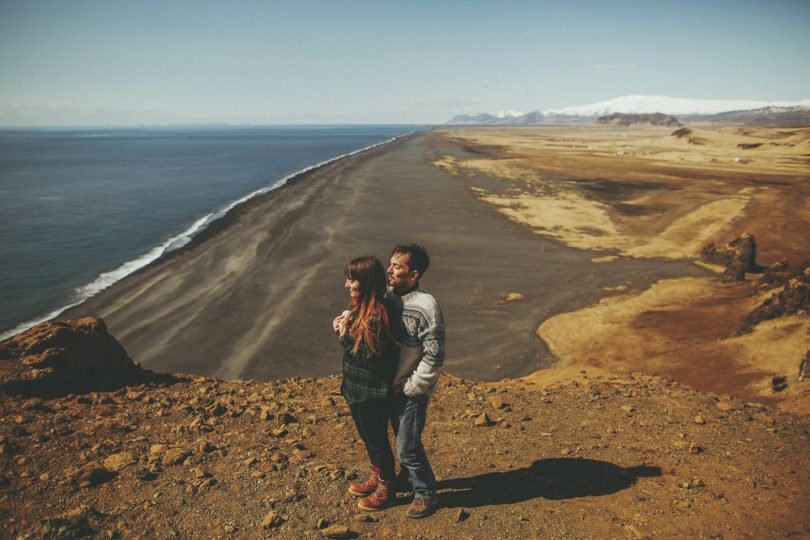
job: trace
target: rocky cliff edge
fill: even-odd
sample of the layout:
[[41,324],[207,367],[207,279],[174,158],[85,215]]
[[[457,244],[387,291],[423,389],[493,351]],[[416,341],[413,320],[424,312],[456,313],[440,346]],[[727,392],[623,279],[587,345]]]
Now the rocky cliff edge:
[[267,537],[542,538],[770,537],[810,535],[810,417],[724,396],[689,390],[668,379],[640,373],[620,377],[594,368],[550,370],[519,380],[481,383],[443,375],[440,388],[431,404],[424,441],[439,479],[440,507],[436,514],[418,522],[405,517],[409,483],[400,477],[398,505],[378,513],[362,513],[346,490],[350,481],[365,475],[366,456],[339,391],[340,376],[318,379],[296,378],[267,382],[159,375],[138,368],[97,318],[65,323],[45,323],[0,345],[0,536],[7,538],[256,538]]

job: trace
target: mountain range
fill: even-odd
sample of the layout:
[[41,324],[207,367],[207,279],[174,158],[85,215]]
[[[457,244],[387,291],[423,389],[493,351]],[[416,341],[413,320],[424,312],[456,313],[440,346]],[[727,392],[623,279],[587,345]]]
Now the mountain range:
[[674,116],[681,122],[706,122],[714,124],[770,125],[804,123],[810,122],[810,99],[791,102],[776,102],[741,100],[709,100],[643,95],[629,95],[591,104],[553,109],[539,110],[524,114],[513,111],[472,115],[457,115],[447,123],[453,125],[555,125],[590,124],[602,117],[616,114],[633,115],[648,115],[657,113]]

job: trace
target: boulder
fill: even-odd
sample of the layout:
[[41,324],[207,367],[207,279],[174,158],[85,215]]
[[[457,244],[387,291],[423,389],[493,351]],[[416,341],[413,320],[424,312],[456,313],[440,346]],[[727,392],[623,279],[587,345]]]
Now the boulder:
[[95,391],[113,391],[126,386],[159,380],[170,380],[171,376],[159,376],[152,372],[143,369],[131,359],[117,340],[108,333],[105,323],[101,319],[90,317],[75,321],[51,322],[42,323],[25,332],[0,343],[0,391],[12,394],[29,395],[41,397],[59,397],[71,394],[82,394]]

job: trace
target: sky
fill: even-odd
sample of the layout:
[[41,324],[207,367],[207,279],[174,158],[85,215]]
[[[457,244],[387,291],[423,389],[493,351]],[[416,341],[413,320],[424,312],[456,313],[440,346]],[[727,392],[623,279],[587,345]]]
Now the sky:
[[517,111],[524,112],[588,104],[634,93],[700,99],[795,101],[810,98],[810,1],[690,0],[534,1],[419,0],[403,1],[143,0],[0,0],[0,126],[43,125],[63,126],[216,123],[245,124],[443,124],[455,115]]

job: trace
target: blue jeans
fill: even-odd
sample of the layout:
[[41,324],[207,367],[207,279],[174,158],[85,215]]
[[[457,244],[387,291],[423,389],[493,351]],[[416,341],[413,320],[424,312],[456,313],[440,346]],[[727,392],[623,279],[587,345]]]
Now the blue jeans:
[[398,456],[402,466],[408,470],[415,497],[424,498],[436,497],[437,483],[423,446],[421,437],[426,421],[426,415],[429,397],[425,395],[411,397],[402,394],[399,398],[399,423],[396,442]]

